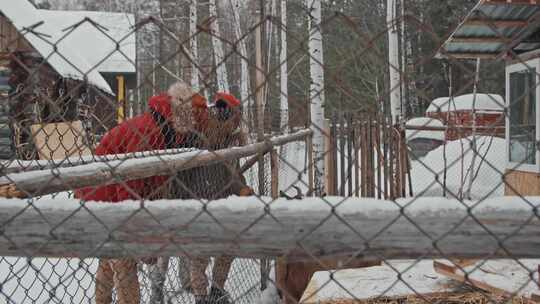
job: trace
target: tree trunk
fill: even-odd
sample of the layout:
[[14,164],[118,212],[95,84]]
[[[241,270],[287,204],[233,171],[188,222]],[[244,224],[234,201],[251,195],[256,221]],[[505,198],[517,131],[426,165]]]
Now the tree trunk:
[[314,189],[316,195],[321,195],[325,189],[324,184],[324,158],[325,154],[324,147],[324,138],[325,134],[322,131],[325,119],[324,107],[325,99],[324,84],[323,47],[321,21],[322,15],[321,0],[306,0],[308,9],[310,11],[309,18],[309,37],[308,46],[310,58],[310,88],[311,120],[311,127],[313,131],[313,144],[315,173],[314,178],[315,182]]
[[390,112],[392,117],[392,121],[394,124],[398,123],[401,116],[402,117],[400,79],[401,81],[400,71],[399,44],[398,29],[396,17],[396,0],[387,0],[387,16],[388,38],[389,66],[390,88]]
[[240,0],[232,0],[231,2],[233,15],[234,19],[235,36],[238,42],[239,41],[238,45],[239,47],[241,68],[240,73],[240,97],[242,102],[243,108],[243,115],[244,121],[247,121],[249,117],[249,111],[252,106],[252,102],[249,91],[250,86],[250,82],[248,54],[246,44],[246,39],[248,38],[243,38],[243,32],[241,27],[240,16]]
[[281,27],[280,25],[281,44],[279,60],[280,68],[280,124],[280,128],[281,132],[287,132],[288,127],[289,123],[288,100],[288,76],[287,53],[287,0],[281,0]]
[[214,19],[210,26],[212,31],[212,38],[211,38],[214,57],[216,68],[218,90],[227,92],[230,91],[228,79],[228,75],[225,60],[223,45],[222,40],[221,42],[222,37],[219,24],[219,20],[217,11],[216,0],[209,0],[209,9],[210,17],[216,18]]
[[198,0],[191,0],[189,7],[189,27],[190,43],[191,63],[191,85],[194,91],[199,92],[200,90],[199,78],[198,61],[198,48],[197,33],[198,11],[197,13],[198,5]]
[[472,155],[472,159],[468,173],[469,182],[465,197],[468,199],[471,199],[471,192],[473,184],[475,177],[475,168],[476,160],[478,152],[477,137],[477,124],[476,105],[479,79],[480,75],[480,71],[481,59],[477,58],[476,66],[474,83],[473,92],[472,119],[472,141],[471,145]]

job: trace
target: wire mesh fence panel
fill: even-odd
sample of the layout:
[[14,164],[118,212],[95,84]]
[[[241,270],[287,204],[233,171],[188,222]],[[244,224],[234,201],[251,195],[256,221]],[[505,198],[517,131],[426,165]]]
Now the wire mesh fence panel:
[[184,304],[279,303],[540,303],[539,273],[540,135],[540,55],[540,7],[535,1],[455,0],[322,1],[158,0],[138,1],[24,0],[0,2],[0,303],[180,303]]

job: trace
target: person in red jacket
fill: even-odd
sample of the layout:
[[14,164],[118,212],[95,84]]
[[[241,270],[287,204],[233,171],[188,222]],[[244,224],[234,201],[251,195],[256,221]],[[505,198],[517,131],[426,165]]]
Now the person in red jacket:
[[[192,146],[190,135],[204,131],[207,119],[207,101],[201,96],[193,92],[190,87],[183,83],[179,82],[170,87],[167,93],[152,97],[149,102],[149,111],[124,122],[107,132],[95,150],[96,155],[118,154],[175,148]],[[100,259],[96,278],[96,304],[107,304],[112,303],[112,289],[116,289],[119,304],[131,304],[140,303],[140,292],[137,274],[137,260],[130,258],[123,259]],[[75,190],[76,197],[86,201],[97,201],[114,203],[126,200],[136,200],[159,199],[164,191],[162,187],[167,187],[168,176],[157,176],[143,179],[128,181],[123,183]]]

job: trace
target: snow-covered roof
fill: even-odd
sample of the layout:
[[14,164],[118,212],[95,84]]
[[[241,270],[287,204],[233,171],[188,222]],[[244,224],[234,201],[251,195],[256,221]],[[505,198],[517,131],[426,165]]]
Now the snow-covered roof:
[[[76,47],[82,56],[89,62],[92,67],[97,66],[98,72],[113,73],[134,73],[136,70],[135,66],[136,54],[136,36],[133,30],[135,19],[133,14],[104,12],[80,11],[68,11],[38,10],[43,19],[55,31],[47,34],[52,36],[52,41],[59,41],[59,47],[67,46]],[[84,20],[87,18],[98,25],[96,26],[89,21],[84,22],[71,31],[66,29]],[[118,41],[120,49],[116,50]],[[67,34],[63,39],[61,38]]]
[[[445,141],[445,135],[444,131],[440,130],[409,130],[409,128],[406,132],[406,137],[407,141],[412,140],[417,138],[421,138],[432,139],[441,141]],[[406,126],[421,127],[444,127],[444,124],[440,120],[426,117],[421,117],[417,118],[414,118],[406,122]]]
[[426,111],[428,113],[438,112],[467,111],[471,111],[473,108],[477,111],[489,111],[500,112],[504,111],[505,103],[504,99],[502,96],[495,94],[479,94],[469,94],[457,96],[452,99],[448,97],[441,97],[434,100],[432,102]]
[[[48,23],[40,12],[29,2],[25,0],[0,0],[0,10],[13,24],[16,28],[42,57],[46,59],[53,69],[63,77],[77,79],[87,79],[89,83],[109,93],[113,93],[109,85],[96,69],[93,69],[91,64],[80,53],[76,45],[60,44],[56,53],[54,50],[54,43],[58,41],[52,37],[46,36],[59,30],[53,25]],[[33,31],[28,29],[33,27]],[[94,45],[93,49],[97,49]]]

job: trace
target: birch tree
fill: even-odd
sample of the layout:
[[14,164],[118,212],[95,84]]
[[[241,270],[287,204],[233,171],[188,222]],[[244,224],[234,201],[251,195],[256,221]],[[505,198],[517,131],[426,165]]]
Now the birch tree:
[[209,0],[209,10],[210,18],[214,18],[214,21],[210,25],[212,33],[212,38],[211,38],[214,57],[216,68],[218,89],[221,91],[229,91],[229,86],[227,68],[226,68],[223,44],[221,40],[221,33],[219,24],[217,11],[216,0]]
[[235,37],[238,42],[238,45],[241,58],[240,85],[240,97],[243,104],[243,114],[244,120],[248,119],[249,115],[249,110],[252,104],[249,91],[250,87],[250,81],[248,61],[248,54],[246,44],[246,39],[242,39],[243,35],[241,27],[240,16],[241,5],[240,4],[240,0],[230,0],[234,21]]
[[389,69],[390,83],[390,111],[393,123],[397,123],[402,111],[401,106],[401,97],[400,80],[401,78],[399,70],[400,65],[398,29],[396,19],[396,0],[387,0],[387,16],[388,38]]
[[321,195],[324,190],[324,158],[325,154],[324,147],[324,135],[323,130],[325,123],[324,106],[325,98],[324,91],[323,48],[321,22],[322,16],[321,0],[306,0],[309,20],[308,25],[309,33],[308,50],[310,58],[309,62],[310,72],[310,100],[311,122],[311,127],[313,131],[313,140],[314,162],[315,195]]
[[200,91],[199,79],[198,62],[198,51],[197,30],[198,14],[197,10],[198,6],[198,0],[191,0],[189,7],[189,27],[190,43],[191,67],[191,85],[194,91]]
[[280,62],[280,88],[281,92],[280,97],[280,127],[281,131],[287,131],[289,118],[288,107],[288,76],[287,53],[287,0],[281,0],[281,27],[280,36],[281,40],[280,55],[279,64]]

